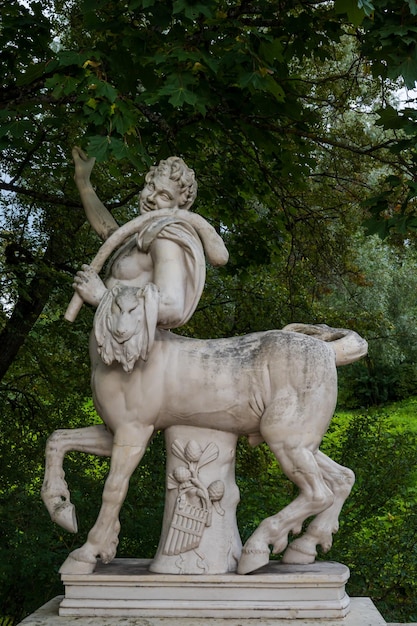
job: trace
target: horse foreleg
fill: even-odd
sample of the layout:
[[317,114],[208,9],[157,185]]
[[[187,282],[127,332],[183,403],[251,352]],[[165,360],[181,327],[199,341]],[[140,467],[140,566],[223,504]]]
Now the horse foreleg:
[[86,574],[94,572],[97,556],[105,563],[110,562],[115,556],[118,543],[118,535],[120,530],[119,513],[127,493],[130,478],[143,456],[150,438],[153,432],[153,426],[131,429],[121,437],[116,433],[112,450],[110,471],[104,487],[102,498],[102,505],[96,522],[90,531],[86,542],[83,546],[70,554],[60,569],[60,573],[67,574]]
[[290,544],[283,556],[283,562],[291,564],[303,564],[314,561],[317,554],[316,546],[320,545],[325,553],[332,547],[333,534],[337,532],[339,516],[343,505],[350,493],[355,480],[354,473],[349,469],[340,465],[319,451],[316,455],[316,459],[325,481],[334,494],[334,503],[324,511],[316,516],[314,520],[310,523],[305,533]]
[[101,456],[111,456],[113,437],[102,424],[94,426],[76,429],[62,429],[54,431],[47,441],[45,452],[45,473],[41,493],[42,498],[52,520],[68,531],[73,533],[77,532],[77,523],[74,506],[70,501],[70,493],[66,482],[63,466],[64,457],[67,452],[74,450]]

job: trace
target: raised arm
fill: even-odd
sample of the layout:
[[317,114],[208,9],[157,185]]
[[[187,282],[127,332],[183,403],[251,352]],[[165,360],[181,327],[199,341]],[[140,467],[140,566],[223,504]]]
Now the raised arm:
[[90,176],[96,160],[88,157],[80,147],[73,147],[72,154],[75,165],[75,170],[74,179],[80,194],[81,200],[88,220],[93,228],[101,239],[106,240],[119,226],[107,209],[102,203],[96,194],[90,182]]

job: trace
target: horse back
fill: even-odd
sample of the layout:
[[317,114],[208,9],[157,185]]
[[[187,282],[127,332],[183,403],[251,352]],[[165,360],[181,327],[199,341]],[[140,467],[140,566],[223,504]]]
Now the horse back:
[[164,424],[174,410],[178,420],[193,419],[195,424],[196,416],[200,416],[198,425],[204,426],[231,421],[239,425],[240,432],[253,432],[264,412],[276,395],[285,392],[306,394],[317,385],[334,386],[336,381],[335,352],[323,342],[311,337],[290,332],[273,330],[232,338],[212,340],[198,340],[181,337],[172,333],[162,337],[161,347],[161,367],[163,371],[164,404],[161,408],[161,419]]

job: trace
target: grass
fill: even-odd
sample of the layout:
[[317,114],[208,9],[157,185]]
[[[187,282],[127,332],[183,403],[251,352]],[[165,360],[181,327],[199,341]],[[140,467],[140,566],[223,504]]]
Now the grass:
[[334,419],[338,421],[345,420],[349,423],[360,415],[367,415],[372,416],[383,415],[387,420],[387,422],[392,424],[392,429],[398,432],[411,431],[417,434],[417,395],[404,400],[364,409],[346,410],[337,407]]

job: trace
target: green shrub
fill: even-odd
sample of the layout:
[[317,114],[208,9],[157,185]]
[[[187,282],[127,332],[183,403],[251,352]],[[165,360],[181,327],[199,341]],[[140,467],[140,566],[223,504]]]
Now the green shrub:
[[[351,468],[356,473],[356,484],[342,511],[339,530],[330,553],[319,557],[345,563],[352,569],[347,591],[353,596],[371,596],[388,621],[412,621],[417,619],[417,506],[416,502],[417,468],[417,398],[411,398],[381,410],[337,413],[322,446],[323,451],[336,461]],[[69,454],[65,463],[66,475],[78,514],[80,529],[78,535],[70,535],[51,522],[40,498],[43,469],[43,453],[46,435],[26,431],[3,458],[3,473],[0,488],[0,513],[2,517],[2,540],[0,544],[0,615],[13,616],[14,624],[62,591],[58,570],[69,552],[82,544],[98,513],[104,481],[108,470],[108,460],[77,453]],[[163,436],[159,434],[151,444],[141,464],[132,477],[130,489],[121,514],[122,527],[118,555],[123,557],[152,557],[158,544],[163,512],[165,476]],[[267,446],[263,443],[252,450],[244,438],[239,444],[237,454],[237,479],[241,492],[238,519],[242,540],[246,540],[264,518],[275,514],[296,497],[297,489],[284,475]],[[88,421],[84,409],[77,417],[77,423]],[[65,422],[67,416],[59,416]]]
[[333,547],[326,557],[345,563],[352,571],[347,591],[353,596],[370,596],[375,602],[387,621],[415,621],[417,614],[417,552],[415,548],[417,533],[417,434],[411,430],[406,430],[401,423],[396,424],[395,416],[383,411],[365,414],[347,414],[335,417],[322,447],[323,451],[340,463],[349,467],[355,472],[356,480],[352,493],[345,505],[340,518],[340,529],[335,538]]

